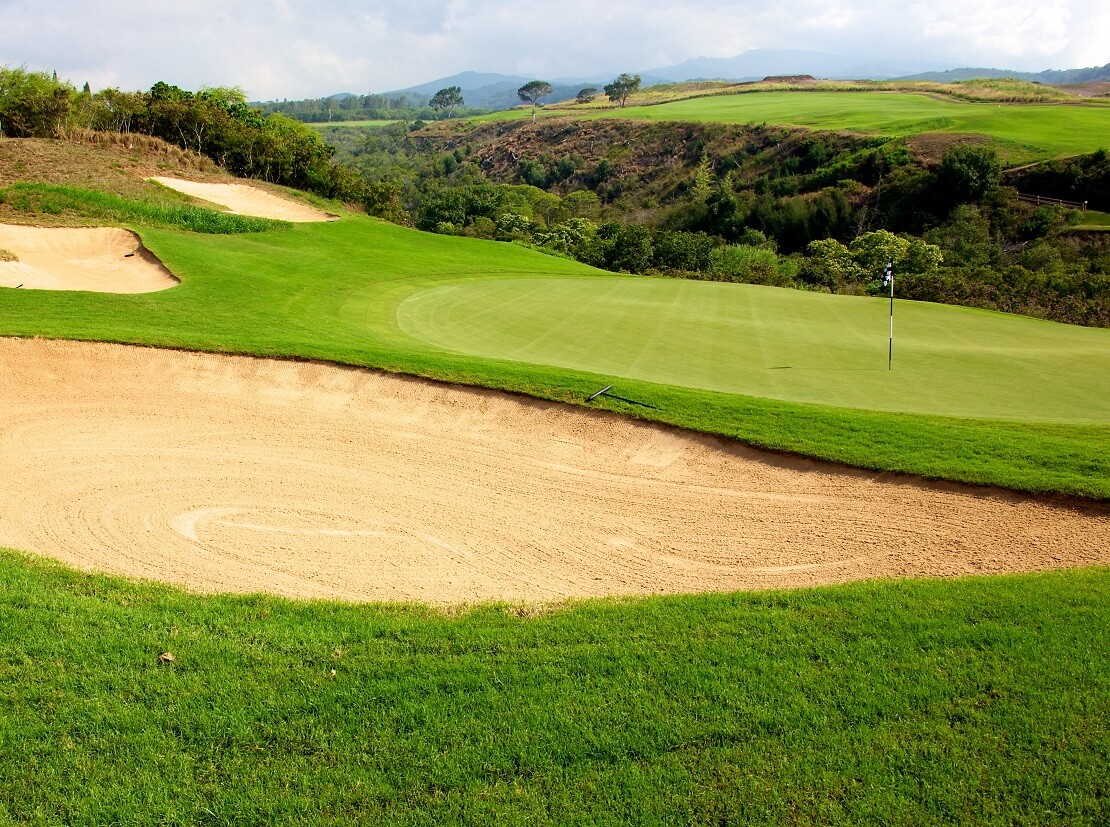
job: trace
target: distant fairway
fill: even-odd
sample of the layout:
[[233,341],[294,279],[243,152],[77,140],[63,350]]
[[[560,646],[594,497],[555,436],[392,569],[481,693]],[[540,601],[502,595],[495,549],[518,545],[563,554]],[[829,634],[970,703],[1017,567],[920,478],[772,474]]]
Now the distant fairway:
[[462,353],[588,370],[610,376],[779,399],[847,407],[976,417],[1069,422],[1110,422],[1110,330],[1065,326],[1022,317],[916,302],[896,303],[896,370],[887,371],[889,303],[881,299],[824,295],[756,286],[635,277],[600,280],[562,279],[506,280],[440,287],[413,294],[398,307],[398,321],[403,331],[430,344]]
[[762,92],[688,99],[660,105],[608,110],[583,116],[639,118],[661,120],[743,123],[772,123],[828,130],[849,130],[895,137],[909,136],[925,132],[970,133],[986,135],[1005,143],[1015,157],[1038,157],[1086,153],[1110,145],[1110,106],[973,103],[942,100],[924,95],[893,92]]

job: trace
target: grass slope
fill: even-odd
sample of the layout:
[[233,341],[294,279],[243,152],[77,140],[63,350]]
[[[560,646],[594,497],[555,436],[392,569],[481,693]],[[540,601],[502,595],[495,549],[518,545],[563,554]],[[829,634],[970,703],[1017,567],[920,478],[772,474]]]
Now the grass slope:
[[[341,221],[235,236],[200,235],[164,230],[143,230],[143,238],[183,282],[172,290],[130,296],[0,289],[0,334],[94,339],[210,350],[326,359],[523,392],[546,398],[578,402],[612,379],[611,375],[447,352],[406,334],[398,325],[397,308],[413,294],[434,287],[501,280],[583,278],[618,286],[630,280],[509,245],[421,233],[351,216]],[[1110,498],[1110,430],[1103,421],[1092,424],[979,420],[810,405],[629,379],[618,384],[620,394],[658,406],[650,415],[660,421],[859,466],[1037,491],[1055,491]],[[1070,339],[1075,329],[1035,322],[1058,333],[1057,346],[1069,361],[1083,358]],[[641,416],[649,410],[604,398],[597,404]],[[806,294],[782,291],[782,302],[807,301]],[[1083,372],[1073,367],[1077,391],[1068,398],[1082,397]],[[636,281],[646,298],[658,281]],[[990,395],[994,389],[967,385],[968,391]],[[824,381],[830,389],[843,379],[831,374]],[[672,346],[686,348],[679,328]],[[876,334],[881,358],[883,329]]]
[[[1107,146],[1110,133],[1110,106],[1075,104],[979,103],[948,100],[921,94],[894,92],[773,91],[690,98],[662,104],[615,109],[574,111],[576,118],[612,117],[694,122],[771,123],[827,130],[845,130],[895,137],[905,137],[930,132],[983,134],[995,139],[1007,161],[1015,163],[1090,152]],[[521,118],[521,112],[497,113],[499,118]],[[547,116],[565,114],[570,110],[552,110]]]
[[[90,576],[0,551],[0,823],[565,824],[1099,824],[1110,819],[1105,770],[1110,757],[1110,602],[1110,572],[1102,570],[1003,578],[863,584],[811,591],[587,603],[530,619],[493,605],[453,619],[415,608],[296,604],[273,598],[199,598],[164,588]],[[175,655],[173,665],[158,665],[163,650]]]

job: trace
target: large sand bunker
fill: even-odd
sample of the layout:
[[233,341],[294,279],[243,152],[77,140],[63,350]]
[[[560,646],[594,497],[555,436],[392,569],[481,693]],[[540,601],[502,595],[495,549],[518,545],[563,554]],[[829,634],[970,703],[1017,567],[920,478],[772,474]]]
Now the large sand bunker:
[[6,339],[0,350],[0,545],[48,554],[79,567],[167,581],[206,591],[264,591],[293,596],[442,603],[494,599],[531,601],[618,594],[680,593],[821,584],[868,578],[1022,571],[1110,562],[1110,506],[1039,502],[1027,497],[895,481],[806,461],[769,457],[715,440],[553,404],[333,366],[83,343]]
[[152,253],[146,250],[133,232],[117,228],[44,228],[24,226],[0,225],[0,247],[15,254],[17,261],[0,262],[0,286],[31,289],[72,290],[119,293],[142,293],[163,290],[179,283]]
[[151,180],[194,197],[225,207],[233,214],[276,219],[297,223],[332,220],[334,216],[306,205],[278,196],[249,185],[204,183],[168,177],[155,177]]

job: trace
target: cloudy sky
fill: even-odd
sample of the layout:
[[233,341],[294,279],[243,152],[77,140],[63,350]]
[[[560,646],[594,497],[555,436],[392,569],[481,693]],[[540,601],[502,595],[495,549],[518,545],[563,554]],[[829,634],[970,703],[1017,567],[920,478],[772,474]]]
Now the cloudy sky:
[[316,97],[340,91],[360,93],[398,89],[470,69],[551,79],[650,69],[701,56],[730,57],[752,49],[802,49],[864,58],[870,61],[893,60],[912,69],[987,66],[1033,71],[1102,65],[1110,61],[1110,3],[1100,0],[936,0],[896,3],[873,0],[606,0],[563,0],[557,3],[505,2],[493,0],[173,0],[0,0],[0,65],[56,70],[61,78],[99,88],[147,89],[159,79],[190,89],[217,85],[242,87],[252,99]]

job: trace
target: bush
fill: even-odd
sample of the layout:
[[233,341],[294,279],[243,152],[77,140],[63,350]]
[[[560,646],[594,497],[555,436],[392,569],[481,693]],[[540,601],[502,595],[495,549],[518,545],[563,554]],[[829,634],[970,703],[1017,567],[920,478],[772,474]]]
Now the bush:
[[786,287],[793,285],[794,268],[785,264],[773,250],[763,247],[740,245],[730,245],[713,250],[710,274],[715,280],[757,284]]
[[704,272],[710,269],[714,244],[714,240],[704,233],[695,233],[680,231],[658,233],[654,239],[653,254],[654,265],[660,269],[691,272]]

